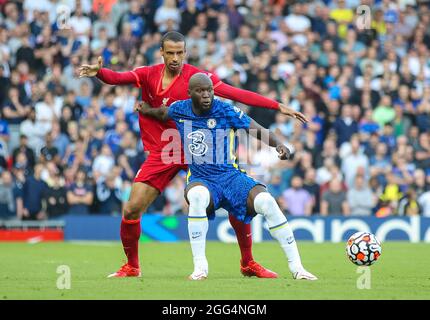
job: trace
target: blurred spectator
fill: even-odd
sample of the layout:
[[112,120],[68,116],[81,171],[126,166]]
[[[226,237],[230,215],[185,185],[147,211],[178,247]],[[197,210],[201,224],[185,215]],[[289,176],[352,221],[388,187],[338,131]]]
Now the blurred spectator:
[[371,109],[366,109],[364,112],[363,118],[361,120],[359,124],[359,132],[361,133],[365,133],[370,135],[378,132],[380,128],[379,124],[375,122],[372,118],[373,112]]
[[346,196],[345,192],[343,192],[341,182],[337,179],[332,179],[329,184],[329,190],[323,193],[321,202],[320,207],[321,211],[321,215],[325,216],[330,215],[350,215],[350,210]]
[[[100,32],[106,32],[107,39],[108,38],[115,38],[117,35],[117,31],[115,27],[115,24],[111,21],[109,13],[104,10],[101,10],[99,17],[92,25],[92,34],[95,39],[101,38],[100,37]],[[94,1],[95,4],[98,1]],[[128,23],[131,21],[127,21]]]
[[115,214],[120,215],[122,207],[122,179],[118,175],[118,169],[110,173],[105,176],[100,176],[97,181],[96,188],[96,192],[97,198],[99,202],[99,212],[105,214]]
[[373,115],[373,119],[377,122],[380,127],[383,127],[385,124],[390,122],[394,120],[395,116],[395,112],[391,104],[391,100],[390,96],[386,95],[382,97],[382,98],[379,105],[375,108]]
[[222,22],[219,21],[220,27],[221,28],[225,27],[229,28],[230,36],[231,34],[232,38],[236,38],[238,31],[240,27],[243,23],[244,19],[242,15],[238,10],[233,0],[227,0],[227,6],[225,11],[227,15],[227,16],[222,15],[218,18],[225,17],[229,18],[228,19],[228,25],[224,26]]
[[390,158],[388,155],[388,149],[387,145],[381,142],[377,144],[376,149],[375,155],[371,157],[369,162],[371,167],[371,175],[374,176],[378,176],[382,174],[383,175],[387,170],[391,170],[391,167]]
[[292,6],[292,12],[288,15],[286,17],[284,21],[286,25],[292,36],[292,40],[297,43],[301,45],[306,44],[306,39],[304,35],[306,31],[310,29],[311,25],[310,19],[305,15],[305,6],[301,3],[297,3]]
[[355,182],[354,187],[348,190],[347,195],[347,199],[350,210],[350,214],[353,216],[370,216],[372,212],[372,208],[375,207],[377,200],[373,194],[371,190],[366,184],[364,177],[361,175],[357,175],[355,178]]
[[9,139],[9,147],[12,151],[18,144],[19,135],[20,129],[20,125],[27,117],[30,112],[30,106],[25,104],[20,101],[22,101],[19,97],[19,92],[17,87],[11,87],[8,91],[8,96],[6,100],[2,106],[1,116],[7,124],[8,131],[10,136]]
[[43,196],[46,203],[46,211],[48,218],[57,218],[61,217],[68,212],[67,193],[64,179],[61,175],[60,171],[57,170],[52,177],[51,183],[45,191]]
[[110,172],[113,167],[115,163],[115,160],[112,153],[111,149],[108,144],[104,144],[101,149],[101,151],[99,155],[95,157],[92,168],[95,177],[102,176],[107,176]]
[[[117,120],[115,124],[115,128],[106,132],[104,140],[106,144],[108,144],[113,154],[118,155],[121,149],[120,147],[121,141],[124,135],[127,131],[128,127],[127,123],[124,121],[119,121]],[[117,116],[119,113],[118,111]]]
[[64,158],[69,142],[67,135],[66,135],[60,131],[60,127],[59,123],[54,121],[52,124],[51,132],[50,133],[51,137],[53,140],[53,146],[58,150],[59,158],[62,159]]
[[52,161],[58,165],[60,165],[61,160],[60,158],[58,149],[53,144],[53,138],[51,132],[46,135],[45,142],[46,140],[46,145],[41,148],[40,157],[40,159],[42,163]]
[[308,191],[303,188],[303,179],[299,176],[294,176],[291,181],[291,187],[285,191],[282,195],[281,199],[281,205],[288,215],[290,214],[294,216],[307,216],[311,215],[314,203],[311,195]]
[[277,113],[275,118],[275,122],[268,128],[273,132],[280,130],[279,131],[284,137],[288,137],[292,135],[293,131],[293,121],[292,121],[285,115],[281,113]]
[[23,213],[22,219],[27,220],[42,220],[47,218],[45,208],[43,208],[43,196],[46,191],[48,187],[46,183],[41,179],[41,175],[43,168],[43,164],[37,164],[34,168],[34,174],[27,176],[22,190],[23,204]]
[[412,216],[419,215],[419,214],[421,210],[420,205],[417,200],[417,194],[415,190],[411,188],[407,191],[405,196],[399,201],[398,210],[398,215],[403,216]]
[[330,11],[330,18],[331,18],[337,22],[339,26],[338,28],[338,32],[342,38],[345,38],[347,30],[348,25],[352,22],[354,18],[354,14],[352,10],[351,9],[346,7],[345,2],[347,1],[343,0],[339,0],[337,1],[333,1],[336,3],[335,8]]
[[351,152],[342,159],[342,171],[345,176],[345,182],[348,187],[352,187],[354,184],[354,180],[356,173],[357,175],[358,170],[362,170],[365,175],[367,180],[369,165],[369,161],[367,157],[361,152],[360,147],[360,142],[358,136],[352,136],[350,143],[351,148]]
[[8,171],[1,172],[0,189],[0,219],[8,219],[16,216],[15,211],[16,213],[15,206],[15,201],[13,191],[13,181],[12,174]]
[[78,170],[75,176],[74,182],[67,188],[67,201],[69,205],[69,209],[68,214],[81,215],[90,214],[90,207],[93,202],[93,189],[90,184],[87,183],[87,173],[83,170]]
[[90,157],[87,155],[86,151],[87,145],[83,139],[78,138],[75,143],[70,145],[65,157],[63,163],[71,169],[72,169],[74,173],[81,169],[87,172],[89,172],[91,169],[92,162]]
[[397,180],[395,176],[391,171],[386,174],[386,184],[380,197],[380,203],[378,211],[376,213],[376,217],[383,217],[388,216],[394,214],[398,204],[398,202],[403,196],[399,186],[396,181]]
[[280,173],[274,173],[271,175],[271,179],[267,185],[267,188],[268,190],[272,195],[275,199],[279,199],[281,197],[284,190],[284,186],[282,182],[282,177]]
[[312,196],[314,205],[312,212],[313,213],[319,213],[320,211],[320,187],[316,182],[316,173],[315,169],[311,168],[307,170],[306,169],[305,174],[303,188]]
[[76,7],[75,11],[71,17],[69,21],[69,23],[73,31],[77,37],[77,39],[81,44],[82,45],[89,45],[89,38],[91,34],[91,20],[87,17],[84,15],[80,2]]
[[159,32],[163,33],[169,31],[179,30],[179,23],[181,22],[181,18],[180,11],[176,7],[175,0],[163,0],[163,5],[156,10],[155,14],[154,21],[158,28]]
[[122,17],[120,23],[120,30],[124,30],[123,29],[124,24],[129,24],[132,29],[132,33],[133,37],[137,38],[141,38],[145,34],[147,30],[147,25],[145,24],[145,20],[142,16],[141,7],[139,1],[135,0],[131,0],[129,9]]
[[35,108],[37,121],[44,125],[48,129],[46,130],[51,130],[52,125],[52,121],[57,119],[60,115],[61,105],[57,103],[55,103],[53,95],[49,90],[45,95],[43,101],[36,103]]
[[380,132],[380,136],[379,140],[383,143],[387,145],[390,151],[391,152],[394,148],[396,144],[396,139],[394,135],[394,129],[391,123],[386,123],[383,127],[383,129],[381,133]]
[[426,217],[430,217],[430,191],[428,191],[424,193],[418,198],[418,202],[419,204],[422,208],[422,215]]
[[356,121],[352,117],[352,109],[350,105],[347,104],[342,107],[341,113],[341,117],[337,118],[334,124],[334,128],[337,136],[337,145],[340,146],[345,142],[349,141],[351,139],[352,135],[358,132],[358,125]]
[[335,139],[331,138],[326,138],[324,142],[322,150],[316,154],[315,159],[315,167],[318,168],[322,167],[325,163],[325,159],[329,159],[329,158],[333,160],[333,164],[340,165],[341,162],[336,145]]
[[46,122],[41,122],[36,119],[36,112],[33,108],[29,114],[27,120],[23,121],[20,126],[21,135],[26,135],[29,139],[29,145],[33,150],[38,157],[40,153],[40,149],[44,146],[44,138],[46,134],[50,129],[50,123]]
[[318,168],[316,174],[316,180],[317,184],[322,185],[326,184],[327,183],[333,179],[337,179],[342,180],[342,175],[335,163],[334,159],[332,158],[326,158],[322,167]]
[[315,133],[316,137],[316,142],[318,146],[322,146],[324,138],[323,125],[324,127],[324,121],[322,118],[317,115],[315,107],[313,100],[306,100],[303,107],[304,107],[304,115],[311,121],[308,123],[304,124],[305,129],[307,129]]
[[143,152],[140,152],[138,149],[136,138],[131,131],[126,131],[123,136],[120,145],[120,150],[118,153],[117,162],[118,166],[122,169],[121,175],[123,179],[131,180],[134,178],[135,174],[145,159]]
[[417,164],[418,168],[426,169],[430,168],[430,137],[429,139],[430,134],[428,133],[421,133],[419,136],[419,140],[418,144],[415,149],[415,157]]
[[19,146],[14,149],[13,151],[12,160],[15,165],[17,162],[17,158],[19,153],[24,153],[26,158],[26,165],[32,170],[36,162],[35,154],[33,150],[33,149],[28,146],[28,138],[25,134],[21,134],[19,142]]
[[416,190],[418,197],[430,189],[429,187],[429,183],[426,180],[426,176],[425,171],[421,169],[417,169],[416,171],[415,169],[413,180],[414,178],[414,183],[410,186],[415,190]]
[[167,203],[164,210],[164,214],[171,215],[182,213],[185,205],[185,202],[182,190],[185,189],[184,179],[178,174],[173,180],[167,187],[165,191],[165,196]]
[[186,7],[181,13],[181,22],[179,31],[183,34],[187,34],[196,23],[196,19],[199,12],[198,8],[196,6],[196,1],[194,0],[187,0],[186,3]]
[[105,120],[104,120],[108,129],[110,129],[114,128],[115,124],[115,115],[117,111],[117,107],[114,103],[114,97],[113,93],[110,93],[106,96],[105,103],[100,110],[101,111],[101,115],[104,116]]

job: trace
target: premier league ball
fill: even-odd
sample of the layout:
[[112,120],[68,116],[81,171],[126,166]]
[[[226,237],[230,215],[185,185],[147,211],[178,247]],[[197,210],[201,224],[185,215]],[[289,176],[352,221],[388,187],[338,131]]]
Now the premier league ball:
[[374,234],[366,232],[356,232],[348,239],[346,247],[347,256],[351,262],[359,266],[369,266],[375,263],[382,253],[381,249],[381,244]]

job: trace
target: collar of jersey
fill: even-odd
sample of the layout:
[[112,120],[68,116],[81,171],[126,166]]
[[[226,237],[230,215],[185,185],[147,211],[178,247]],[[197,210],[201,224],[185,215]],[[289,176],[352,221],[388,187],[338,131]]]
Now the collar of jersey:
[[163,65],[163,67],[161,71],[161,76],[159,82],[157,86],[157,95],[162,95],[166,93],[174,84],[181,74],[182,73],[182,69],[181,71],[171,82],[163,91],[162,88],[162,83],[164,75],[165,65]]

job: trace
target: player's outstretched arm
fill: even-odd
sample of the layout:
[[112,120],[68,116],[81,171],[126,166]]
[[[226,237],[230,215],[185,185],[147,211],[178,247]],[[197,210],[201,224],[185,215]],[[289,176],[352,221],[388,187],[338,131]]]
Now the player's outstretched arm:
[[160,106],[162,107],[156,108],[152,108],[148,103],[144,102],[138,102],[135,107],[135,111],[136,111],[143,115],[149,116],[164,122],[168,120],[169,118],[168,111],[168,107]]
[[93,77],[95,76],[102,81],[106,83],[111,85],[115,85],[136,84],[138,80],[137,75],[133,71],[121,72],[116,72],[106,68],[103,68],[103,60],[100,55],[98,58],[97,64],[91,64],[93,65],[85,64],[81,65],[78,70],[79,72],[79,77]]
[[[270,146],[275,148],[279,155],[278,156],[281,160],[285,160],[289,159],[290,155],[290,150],[271,132],[267,129],[263,127],[255,121],[251,119],[250,125],[248,130],[249,134],[255,137],[259,140],[266,143]],[[268,142],[266,141],[268,137]]]
[[260,95],[251,91],[246,90],[237,88],[220,81],[214,88],[215,95],[228,99],[242,103],[247,105],[266,108],[278,110],[290,117],[294,118],[304,123],[308,122],[308,120],[302,113],[298,112],[293,109],[288,107],[283,104],[273,100]]

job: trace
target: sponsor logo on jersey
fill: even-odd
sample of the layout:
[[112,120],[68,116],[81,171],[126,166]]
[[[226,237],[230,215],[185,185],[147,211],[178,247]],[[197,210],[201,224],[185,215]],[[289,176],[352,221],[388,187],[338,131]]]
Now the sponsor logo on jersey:
[[188,145],[188,148],[191,153],[192,154],[196,156],[202,156],[206,153],[208,149],[208,145],[205,142],[205,138],[206,138],[205,134],[201,131],[195,131],[188,134],[187,137],[193,141]]

